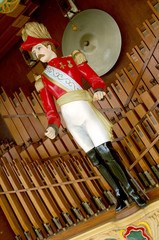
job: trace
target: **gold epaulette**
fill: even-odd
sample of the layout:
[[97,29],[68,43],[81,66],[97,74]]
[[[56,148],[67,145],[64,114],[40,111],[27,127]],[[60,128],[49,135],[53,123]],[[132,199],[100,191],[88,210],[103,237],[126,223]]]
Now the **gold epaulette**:
[[79,65],[85,62],[87,62],[86,56],[79,50],[74,50],[71,55],[72,55],[72,57],[77,65]]
[[38,92],[43,88],[44,88],[44,85],[41,78],[40,78],[36,81],[35,82],[35,87]]

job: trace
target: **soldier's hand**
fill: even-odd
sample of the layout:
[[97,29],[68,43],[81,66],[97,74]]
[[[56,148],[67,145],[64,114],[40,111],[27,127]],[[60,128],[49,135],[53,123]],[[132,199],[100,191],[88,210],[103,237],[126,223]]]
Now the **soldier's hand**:
[[53,127],[48,127],[46,130],[45,134],[48,138],[53,139],[56,137],[55,130]]
[[104,100],[104,99],[106,95],[107,94],[103,91],[98,91],[94,93],[93,97],[93,101],[97,101]]
[[37,80],[41,79],[41,75],[37,75],[33,73],[33,74],[35,81],[39,81]]

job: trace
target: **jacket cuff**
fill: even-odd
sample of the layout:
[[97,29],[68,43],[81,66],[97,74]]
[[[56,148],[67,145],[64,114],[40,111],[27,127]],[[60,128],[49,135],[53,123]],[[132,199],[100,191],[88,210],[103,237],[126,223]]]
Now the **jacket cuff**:
[[38,93],[43,87],[44,89],[44,85],[41,78],[40,77],[37,81],[36,79],[35,86],[35,87]]
[[59,131],[58,128],[59,127],[55,124],[48,124],[48,127],[46,128],[52,127],[55,131],[55,135],[57,136]]
[[104,91],[104,89],[102,88],[98,88],[93,91],[95,92],[100,91]]

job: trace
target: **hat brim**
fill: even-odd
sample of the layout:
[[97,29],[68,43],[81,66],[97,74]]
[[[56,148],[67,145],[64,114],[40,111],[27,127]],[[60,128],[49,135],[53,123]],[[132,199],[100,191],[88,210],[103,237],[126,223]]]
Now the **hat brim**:
[[59,43],[55,40],[54,39],[50,39],[46,38],[47,39],[40,38],[36,38],[29,36],[28,35],[27,39],[21,46],[22,49],[27,51],[31,51],[32,47],[36,45],[45,41],[48,41],[53,43],[57,49],[58,46],[59,48]]

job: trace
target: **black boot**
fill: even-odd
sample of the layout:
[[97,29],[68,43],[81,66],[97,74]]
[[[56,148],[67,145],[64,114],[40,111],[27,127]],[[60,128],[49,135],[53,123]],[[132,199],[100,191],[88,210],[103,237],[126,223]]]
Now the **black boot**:
[[122,184],[129,195],[136,203],[139,207],[143,207],[147,205],[146,204],[145,200],[141,198],[131,185],[129,181],[129,179],[124,168],[121,167],[121,163],[120,166],[118,162],[119,160],[118,155],[114,149],[111,143],[112,142],[108,142],[96,147],[96,149],[98,153],[105,162],[106,165],[111,171],[115,176]]
[[97,153],[96,154],[95,147],[88,152],[87,153],[87,154],[91,161],[94,166],[97,167],[97,168],[101,174],[110,185],[113,189],[115,192],[117,201],[116,212],[118,212],[125,208],[126,206],[125,202],[123,201],[128,199],[126,194],[123,190],[115,176],[111,174],[109,169],[107,168],[106,167],[103,161]]
[[136,202],[137,205],[142,208],[146,206],[146,203],[144,199],[140,197],[140,195],[133,189],[131,185],[129,185],[129,187],[128,185],[126,189],[127,191],[127,192],[134,202]]

